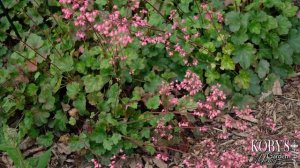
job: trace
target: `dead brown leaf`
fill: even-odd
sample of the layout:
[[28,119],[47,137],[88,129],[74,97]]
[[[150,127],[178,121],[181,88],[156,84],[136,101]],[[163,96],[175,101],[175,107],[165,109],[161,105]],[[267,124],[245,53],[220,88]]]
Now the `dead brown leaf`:
[[57,150],[59,153],[68,155],[71,154],[71,151],[69,147],[63,143],[58,143],[57,145],[56,143],[57,149]]
[[273,94],[276,95],[282,95],[282,91],[280,81],[278,80],[277,79],[274,83],[272,90]]
[[157,167],[162,168],[167,168],[167,164],[165,163],[161,160],[154,158],[153,161]]
[[69,110],[69,112],[68,112],[71,117],[75,117],[77,115],[78,111],[79,110],[75,108],[71,108],[73,109]]
[[64,113],[65,112],[69,110],[71,109],[69,108],[71,108],[69,104],[67,104],[61,103]]

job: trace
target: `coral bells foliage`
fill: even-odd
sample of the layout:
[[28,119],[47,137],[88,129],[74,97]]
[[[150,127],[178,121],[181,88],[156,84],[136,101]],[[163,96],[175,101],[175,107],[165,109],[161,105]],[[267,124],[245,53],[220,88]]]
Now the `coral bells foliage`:
[[[93,9],[92,4],[87,0],[59,0],[60,4],[63,6],[62,11],[64,19],[70,20],[74,19],[73,23],[77,30],[76,35],[77,39],[87,39],[88,32],[95,33],[102,46],[107,43],[107,48],[114,48],[110,51],[116,52],[121,50],[136,39],[140,41],[141,46],[145,46],[151,44],[163,44],[170,57],[177,53],[182,56],[184,64],[188,66],[196,66],[200,62],[190,53],[195,49],[202,49],[207,50],[203,46],[195,44],[195,40],[199,37],[199,32],[190,30],[185,26],[186,21],[178,16],[177,10],[171,10],[168,19],[172,25],[171,30],[166,27],[162,29],[151,25],[147,20],[148,10],[145,8],[140,7],[140,1],[132,0],[127,3],[131,7],[126,10],[131,10],[132,16],[121,16],[121,12],[119,11],[118,6],[114,5],[112,11],[109,13]],[[203,3],[201,7],[205,13],[206,19],[210,21],[215,18],[219,22],[223,22],[223,16],[220,11],[214,11],[209,8],[207,4]],[[193,22],[197,22],[200,16],[195,14]],[[186,42],[191,46],[188,50],[183,47]],[[172,36],[175,40],[170,40]],[[148,32],[152,30],[152,34]]]

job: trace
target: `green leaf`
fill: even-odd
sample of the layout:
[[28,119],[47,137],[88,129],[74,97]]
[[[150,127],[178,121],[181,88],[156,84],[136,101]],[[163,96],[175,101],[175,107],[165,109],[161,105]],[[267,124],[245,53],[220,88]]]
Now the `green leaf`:
[[249,26],[249,31],[252,33],[256,34],[260,34],[261,32],[261,24],[256,22],[252,22]]
[[116,83],[114,84],[113,84],[107,92],[106,97],[108,97],[107,103],[112,105],[113,109],[116,105],[117,104],[118,104],[119,99],[119,95],[121,91],[117,83]]
[[229,43],[227,43],[222,49],[223,54],[230,55],[231,55],[234,50],[235,49],[233,44]]
[[264,0],[264,5],[268,8],[276,7],[280,7],[282,4],[282,0]]
[[44,147],[48,147],[52,145],[54,136],[53,134],[54,133],[48,132],[44,135],[42,135],[37,138],[37,142],[39,145],[43,145]]
[[231,37],[231,42],[232,40],[233,44],[239,45],[243,44],[247,41],[249,37],[248,36],[245,32],[241,31],[234,33]]
[[61,110],[55,112],[57,113],[55,114],[53,122],[51,123],[51,127],[53,127],[61,131],[65,131],[67,128],[66,129],[66,124],[68,121],[66,114],[66,113]]
[[210,84],[216,81],[220,78],[220,76],[219,72],[218,72],[214,70],[207,70],[205,73],[206,81],[209,85]]
[[7,153],[10,158],[11,158],[14,163],[15,166],[22,168],[29,168],[29,165],[25,161],[23,156],[21,152],[18,147],[16,147],[10,144],[5,143],[1,143],[0,146],[0,151],[3,151]]
[[249,72],[245,70],[240,70],[239,75],[234,78],[234,81],[240,88],[247,89],[249,88],[250,84],[251,77]]
[[104,139],[103,142],[103,146],[106,150],[110,151],[112,149],[112,145],[113,145],[111,141],[106,139]]
[[5,69],[1,67],[0,72],[0,84],[4,84],[2,83],[6,82],[7,78],[9,78],[9,72],[10,74],[9,70]]
[[267,20],[267,16],[268,16],[266,12],[262,10],[256,10],[258,11],[254,11],[251,16],[252,16],[251,19],[252,20],[258,22],[265,22]]
[[30,7],[32,8],[27,7],[27,9],[26,13],[30,19],[28,19],[29,23],[29,24],[31,27],[36,26],[37,26],[42,23],[43,23],[43,18],[36,7]]
[[106,130],[105,130],[106,128],[104,124],[98,124],[92,133],[89,137],[91,140],[96,142],[97,143],[102,143],[103,141],[106,137]]
[[47,167],[50,160],[51,158],[52,150],[51,148],[45,152],[38,157],[39,159],[38,158],[38,163],[37,168],[45,168]]
[[145,146],[146,151],[150,153],[151,155],[155,155],[154,154],[156,151],[153,144],[150,144]]
[[267,23],[266,22],[266,27],[265,27],[267,31],[274,29],[276,29],[278,26],[277,20],[273,17],[272,16],[268,16]]
[[231,11],[232,12],[228,12],[225,17],[225,24],[228,25],[229,25],[229,29],[233,32],[236,32],[240,29],[241,25],[241,19],[240,14],[239,12]]
[[86,93],[92,93],[90,92],[100,91],[107,82],[108,81],[101,76],[99,75],[94,76],[92,75],[87,75],[82,78],[84,82],[85,88]]
[[283,15],[287,17],[291,17],[295,16],[298,10],[298,7],[294,5],[290,2],[285,2],[281,7]]
[[293,63],[293,57],[292,59],[293,51],[293,50],[288,43],[284,43],[280,45],[278,49],[273,50],[274,58],[279,59],[280,62],[283,63],[290,65]]
[[150,129],[148,128],[144,128],[141,132],[141,136],[145,138],[150,138]]
[[84,133],[81,133],[79,137],[78,136],[72,137],[71,142],[70,140],[69,146],[72,151],[78,151],[84,148],[88,148],[90,147],[89,140],[87,137],[88,136]]
[[76,125],[76,119],[74,117],[70,117],[69,122],[68,123],[73,126]]
[[295,53],[300,53],[300,31],[295,30],[291,30],[288,41],[289,44],[293,49]]
[[256,51],[252,44],[247,43],[247,44],[237,47],[233,54],[236,57],[233,57],[234,62],[237,63],[238,63],[245,69],[249,68],[251,64],[255,57],[254,58],[254,53],[255,55]]
[[80,85],[78,82],[73,82],[68,84],[67,85],[67,94],[69,98],[74,99],[75,99],[77,95],[80,91],[81,90]]
[[131,100],[133,101],[137,101],[141,100],[141,98],[145,93],[145,92],[142,87],[135,87],[132,93],[132,97]]
[[44,43],[44,42],[41,37],[35,34],[31,33],[27,39],[26,44],[27,44],[31,47],[36,49],[41,47]]
[[220,69],[223,70],[233,70],[235,69],[235,65],[232,59],[229,55],[224,55],[221,61],[221,65]]
[[74,62],[72,56],[70,55],[64,56],[54,55],[50,55],[50,59],[51,59],[55,69],[62,72],[68,72],[72,70],[73,70],[74,66],[73,67]]
[[235,93],[233,96],[232,100],[234,105],[239,107],[242,108],[246,108],[244,107],[248,106],[252,104],[255,104],[255,100],[252,96],[248,95],[244,95],[239,93]]
[[42,111],[39,109],[35,109],[33,112],[34,119],[34,123],[38,126],[42,126],[42,125],[47,123],[48,119],[50,116],[49,112]]
[[160,105],[160,100],[159,96],[156,96],[149,98],[146,103],[146,107],[149,109],[154,109],[152,110],[158,109],[158,108]]
[[280,15],[276,17],[277,22],[279,23],[278,26],[277,31],[279,35],[285,35],[289,33],[289,30],[292,26],[291,22],[288,20],[289,19],[281,15]]
[[251,76],[250,83],[250,87],[248,88],[246,92],[249,92],[250,94],[255,96],[260,94],[261,93],[260,80],[257,74],[251,70],[249,70],[250,76]]
[[95,92],[88,94],[87,97],[89,104],[94,105],[94,106],[98,104],[103,101],[103,97],[104,97],[102,93],[100,92]]
[[55,98],[52,94],[52,86],[51,88],[50,84],[45,84],[47,85],[42,86],[41,91],[39,95],[38,100],[39,102],[44,104],[43,107],[43,109],[47,110],[51,110],[54,109],[55,105],[54,107],[55,102]]
[[107,0],[96,0],[95,3],[100,6],[102,7],[107,4]]
[[207,42],[203,44],[203,47],[209,51],[210,52],[215,52],[216,50],[215,44],[212,42]]
[[1,31],[5,31],[4,32],[9,29],[10,25],[7,19],[7,17],[1,17],[0,22]]
[[280,38],[276,33],[272,32],[268,33],[267,33],[265,41],[273,48],[277,48],[280,40]]
[[16,104],[15,100],[14,100],[12,95],[8,95],[8,96],[1,100],[0,105],[2,106],[0,106],[1,108],[0,109],[3,109],[5,113],[7,113],[11,110],[16,106]]
[[86,107],[86,98],[84,94],[79,94],[79,95],[75,101],[73,102],[73,106],[79,110],[79,114],[82,115],[83,115],[87,114]]
[[154,12],[152,13],[151,14],[149,20],[150,25],[155,26],[161,26],[163,22],[162,18],[158,13]]
[[154,93],[157,89],[159,85],[160,87],[161,82],[161,78],[152,71],[144,78],[146,80],[144,81],[148,81],[144,84],[144,90],[147,92],[149,92]]
[[273,73],[272,73],[268,75],[265,79],[262,84],[263,90],[265,92],[271,91],[273,87],[275,81],[279,79],[278,76],[277,76]]
[[113,133],[113,137],[112,135],[111,140],[113,143],[113,144],[117,144],[122,138],[121,134],[117,133]]
[[257,72],[259,77],[262,78],[263,78],[269,73],[269,69],[270,65],[269,62],[263,59],[261,59],[256,68],[256,72]]

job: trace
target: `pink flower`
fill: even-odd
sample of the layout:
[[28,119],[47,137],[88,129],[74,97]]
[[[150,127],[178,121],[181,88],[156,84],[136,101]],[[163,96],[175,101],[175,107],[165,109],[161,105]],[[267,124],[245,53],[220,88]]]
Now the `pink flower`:
[[228,116],[226,116],[225,119],[225,127],[232,128],[233,126],[233,119],[232,119]]
[[203,3],[200,5],[203,10],[207,10],[208,8],[208,7],[207,3]]
[[122,155],[121,156],[120,158],[123,160],[126,160],[126,155],[124,154]]
[[69,9],[67,8],[63,8],[65,9],[62,9],[63,14],[65,19],[70,19],[70,18],[72,15],[72,11]]
[[94,166],[94,168],[101,168],[101,164],[99,164],[97,160],[93,159],[91,161],[93,162]]
[[218,134],[217,138],[220,139],[228,139],[229,135],[229,133],[221,133],[219,134]]
[[179,127],[188,127],[189,125],[189,123],[187,122],[180,122],[178,123]]
[[199,131],[202,132],[206,132],[210,129],[208,127],[204,126],[203,127],[199,127]]
[[185,75],[185,77],[184,79],[180,84],[176,85],[177,89],[180,90],[184,89],[185,90],[189,92],[189,95],[193,96],[194,95],[198,93],[201,89],[202,87],[202,83],[199,76],[192,72],[193,71],[188,70]]
[[238,153],[234,150],[230,150],[232,151],[227,151],[222,153],[220,158],[221,160],[221,167],[223,168],[227,168],[229,167],[234,168],[238,168],[242,167],[242,165],[248,161],[248,157]]
[[218,22],[222,23],[224,19],[223,20],[223,16],[222,13],[218,11],[216,14],[217,14],[217,18]]
[[85,37],[85,33],[81,31],[79,31],[76,33],[76,37],[80,39],[84,39]]
[[161,155],[160,153],[156,155],[156,159],[163,160],[164,161],[168,161],[168,156],[167,155],[162,153]]
[[213,12],[211,11],[207,11],[205,15],[205,18],[210,21],[212,20]]
[[300,139],[300,131],[296,130],[294,134],[294,137],[298,139]]
[[172,105],[177,105],[178,103],[178,98],[173,98],[169,100],[169,103]]
[[171,10],[170,13],[169,19],[172,20],[173,20],[173,19],[176,14],[176,10]]
[[274,121],[272,120],[274,119],[268,118],[265,119],[266,126],[267,126],[273,131],[277,130],[276,129],[276,125]]

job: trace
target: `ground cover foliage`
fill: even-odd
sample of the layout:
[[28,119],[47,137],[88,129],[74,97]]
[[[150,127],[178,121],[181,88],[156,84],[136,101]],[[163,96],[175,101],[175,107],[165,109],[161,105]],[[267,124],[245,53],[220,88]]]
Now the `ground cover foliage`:
[[[17,167],[46,167],[51,157],[52,146],[62,137],[67,137],[64,142],[72,152],[82,153],[88,161],[93,159],[95,166],[105,165],[114,166],[118,160],[122,160],[139,150],[146,155],[153,155],[167,163],[174,151],[186,152],[189,150],[180,147],[186,142],[186,137],[192,137],[213,148],[214,144],[210,139],[206,139],[201,135],[209,130],[209,126],[239,130],[243,132],[249,128],[249,124],[241,120],[256,122],[249,105],[255,105],[258,99],[269,99],[275,84],[283,84],[283,80],[293,74],[293,65],[300,65],[300,22],[296,16],[298,9],[290,0],[277,0],[229,1],[213,0],[209,1],[177,0],[172,1],[146,0],[141,1],[133,0],[97,0],[93,1],[81,0],[33,0],[29,1],[3,0],[0,10],[0,85],[0,123],[1,127],[0,150],[7,153]],[[215,166],[240,166],[248,162],[246,157],[234,151],[223,151],[204,156],[200,159],[192,158],[183,161],[182,165]],[[44,151],[41,155],[25,158],[18,146],[27,137],[34,139],[37,145],[43,147]],[[217,134],[220,139],[228,139],[228,133]],[[268,119],[266,125],[273,131],[272,120]],[[234,157],[241,161],[232,161]],[[221,159],[208,160],[213,157]]]

